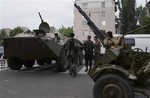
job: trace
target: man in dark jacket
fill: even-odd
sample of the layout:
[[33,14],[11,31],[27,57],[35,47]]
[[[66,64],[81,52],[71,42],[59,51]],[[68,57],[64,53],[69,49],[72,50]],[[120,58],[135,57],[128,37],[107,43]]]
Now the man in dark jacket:
[[89,71],[88,70],[88,66],[90,66],[89,70],[90,68],[91,70],[92,64],[93,54],[94,44],[92,40],[91,42],[91,36],[89,35],[88,34],[87,39],[84,43],[85,59],[85,65],[86,69],[85,72]]

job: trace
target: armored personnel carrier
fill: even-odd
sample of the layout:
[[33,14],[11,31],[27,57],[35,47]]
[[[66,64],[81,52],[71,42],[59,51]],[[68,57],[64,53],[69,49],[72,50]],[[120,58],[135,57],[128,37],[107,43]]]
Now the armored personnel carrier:
[[[125,41],[123,40],[124,36],[118,37],[115,38],[118,39],[119,37],[123,39],[122,40],[120,44],[115,44],[115,47],[112,47],[108,48],[104,54],[97,62],[94,66],[88,73],[91,78],[95,83],[94,87],[93,88],[93,94],[94,98],[134,98],[134,92],[138,92],[143,94],[147,96],[150,96],[150,53],[142,50],[143,49],[137,48],[133,49],[132,50],[130,46],[126,45]],[[108,44],[104,42],[111,41],[113,40],[106,34],[108,33],[103,32],[96,27],[96,26],[91,20],[88,16],[78,5],[74,4],[74,6],[78,9],[79,13],[81,13],[87,21],[87,23],[96,36],[99,38],[104,46],[105,46],[109,45]],[[146,27],[150,26],[148,23],[148,25],[144,27]]]
[[36,60],[38,65],[51,64],[52,60],[56,60],[56,64],[55,64],[58,70],[62,72],[67,70],[68,66],[65,62],[65,50],[63,44],[56,41],[54,39],[53,33],[49,33],[50,29],[49,24],[43,21],[42,17],[41,16],[39,12],[39,15],[41,19],[41,24],[39,25],[39,29],[35,30],[33,30],[33,33],[21,33],[13,37],[4,38],[3,40],[4,44],[4,53],[6,58],[7,56],[8,64],[9,68],[13,70],[17,70],[21,69],[23,65],[28,68],[32,68]]

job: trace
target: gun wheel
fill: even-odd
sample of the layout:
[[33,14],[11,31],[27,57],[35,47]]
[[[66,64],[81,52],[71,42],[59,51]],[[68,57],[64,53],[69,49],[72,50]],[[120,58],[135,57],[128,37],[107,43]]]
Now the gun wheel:
[[114,75],[105,75],[103,76],[97,81],[96,82],[93,89],[93,94],[94,98],[134,98],[134,93],[130,84],[122,78],[120,76]]
[[139,48],[135,48],[131,51],[133,51],[135,58],[136,61],[139,61],[143,59],[144,57],[143,50]]

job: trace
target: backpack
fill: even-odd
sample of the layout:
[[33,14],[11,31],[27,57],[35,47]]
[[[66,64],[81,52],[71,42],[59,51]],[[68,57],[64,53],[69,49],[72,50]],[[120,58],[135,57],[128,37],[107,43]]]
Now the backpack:
[[67,48],[70,50],[74,50],[75,48],[75,43],[74,39],[69,39],[67,43]]

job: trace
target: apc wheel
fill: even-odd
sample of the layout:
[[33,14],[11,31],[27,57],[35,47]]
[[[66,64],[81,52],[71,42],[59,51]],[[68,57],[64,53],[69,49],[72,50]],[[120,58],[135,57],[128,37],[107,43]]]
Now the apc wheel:
[[13,70],[20,70],[21,69],[23,64],[22,60],[21,60],[18,58],[8,58],[8,67]]
[[47,59],[46,64],[51,64],[52,62],[52,60],[48,60]]
[[68,64],[66,62],[66,57],[65,48],[63,47],[62,49],[58,60],[56,60],[57,64],[56,62],[57,66],[57,70],[60,72],[65,72],[67,70],[68,66]]
[[32,68],[35,62],[35,60],[25,60],[24,62],[24,66],[28,68]]
[[103,76],[98,80],[96,82],[93,89],[93,94],[94,98],[134,98],[134,93],[132,88],[130,84],[122,78],[120,76],[114,75],[105,75]]
[[40,65],[44,65],[45,63],[45,61],[41,60],[37,60],[37,64]]

